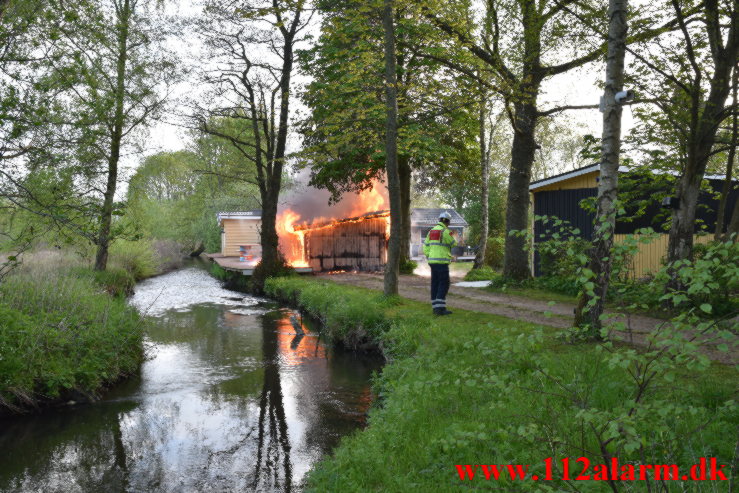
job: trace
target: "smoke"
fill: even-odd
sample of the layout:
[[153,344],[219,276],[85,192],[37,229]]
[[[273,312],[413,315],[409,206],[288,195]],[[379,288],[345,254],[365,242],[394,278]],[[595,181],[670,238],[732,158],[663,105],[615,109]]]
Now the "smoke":
[[330,204],[331,193],[327,190],[316,188],[308,185],[310,178],[310,170],[304,169],[294,175],[295,186],[286,192],[281,199],[278,209],[278,215],[290,209],[301,216],[296,223],[311,223],[359,216],[366,213],[389,209],[389,202],[386,184],[378,182],[374,182],[372,190],[366,190],[360,193],[345,193],[338,203]]

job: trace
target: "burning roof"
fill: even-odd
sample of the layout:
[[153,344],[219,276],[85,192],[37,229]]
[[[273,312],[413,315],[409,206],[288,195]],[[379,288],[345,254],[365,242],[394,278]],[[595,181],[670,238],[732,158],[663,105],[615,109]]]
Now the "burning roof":
[[310,231],[330,227],[334,227],[341,224],[364,221],[369,219],[389,217],[391,211],[385,210],[379,211],[368,212],[359,216],[335,220],[323,221],[319,220],[319,221],[307,224],[296,225],[294,228],[295,231]]

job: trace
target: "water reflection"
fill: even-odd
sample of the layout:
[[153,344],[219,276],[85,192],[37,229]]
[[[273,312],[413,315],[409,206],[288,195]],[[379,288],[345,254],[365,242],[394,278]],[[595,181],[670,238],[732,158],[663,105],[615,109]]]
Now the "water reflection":
[[[295,313],[226,290],[228,297],[240,299],[221,302],[224,294],[211,278],[195,268],[150,280],[136,291],[156,298],[159,323],[148,334],[153,356],[143,366],[141,375],[113,389],[102,403],[50,411],[41,416],[0,421],[0,448],[4,455],[0,465],[0,491],[108,491],[300,491],[307,470],[345,435],[363,424],[371,398],[369,378],[380,362],[327,348],[309,326],[303,326],[300,335],[289,319]],[[187,304],[182,289],[199,285],[198,304]],[[141,298],[133,302],[148,303],[152,301]]]

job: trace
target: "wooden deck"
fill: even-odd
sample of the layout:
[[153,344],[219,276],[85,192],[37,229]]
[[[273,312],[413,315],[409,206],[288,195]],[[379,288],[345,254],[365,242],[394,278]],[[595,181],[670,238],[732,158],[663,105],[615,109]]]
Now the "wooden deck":
[[[213,254],[204,254],[207,258],[216,263],[222,268],[228,271],[239,272],[247,276],[252,275],[255,267],[256,267],[256,262],[243,262],[239,261],[239,257],[225,256],[219,253]],[[295,267],[294,269],[296,272],[305,274],[313,272],[313,269],[309,267]]]

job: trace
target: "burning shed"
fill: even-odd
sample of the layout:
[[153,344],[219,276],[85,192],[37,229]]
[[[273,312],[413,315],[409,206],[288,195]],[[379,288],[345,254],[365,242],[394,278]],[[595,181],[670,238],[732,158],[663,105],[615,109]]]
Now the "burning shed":
[[389,211],[378,211],[351,218],[297,226],[293,229],[303,237],[304,259],[314,271],[348,270],[353,271],[377,271],[383,269],[387,259],[387,244],[389,236]]

